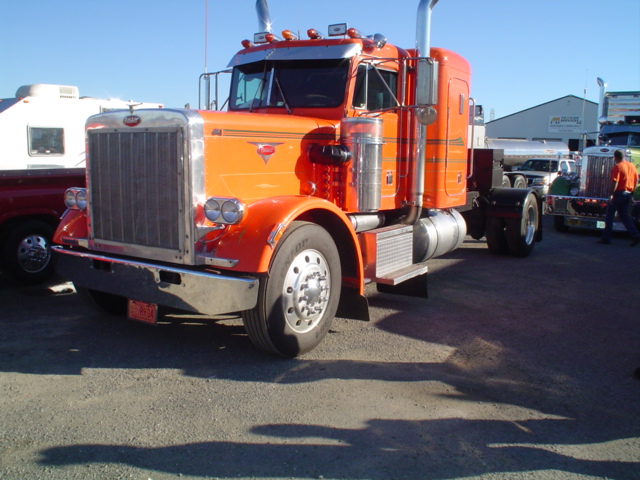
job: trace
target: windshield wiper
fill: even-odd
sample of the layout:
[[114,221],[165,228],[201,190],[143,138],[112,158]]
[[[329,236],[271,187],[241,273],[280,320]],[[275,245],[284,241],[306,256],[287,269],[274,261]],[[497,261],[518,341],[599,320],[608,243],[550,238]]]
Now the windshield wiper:
[[290,108],[286,97],[277,76],[275,76],[275,82],[281,96],[282,96],[283,102],[288,113],[291,114],[292,112]]

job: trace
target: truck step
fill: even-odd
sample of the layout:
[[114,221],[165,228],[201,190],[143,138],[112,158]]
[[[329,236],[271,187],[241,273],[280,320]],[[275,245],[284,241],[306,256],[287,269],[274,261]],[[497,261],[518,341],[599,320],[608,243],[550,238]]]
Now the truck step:
[[414,264],[396,271],[382,277],[374,278],[373,281],[380,284],[393,285],[397,285],[417,276],[427,273],[428,269],[427,265],[421,264]]
[[366,281],[392,285],[396,285],[421,274],[426,273],[427,267],[423,264],[413,264],[413,227],[406,225],[393,225],[360,233],[358,236],[362,250]]

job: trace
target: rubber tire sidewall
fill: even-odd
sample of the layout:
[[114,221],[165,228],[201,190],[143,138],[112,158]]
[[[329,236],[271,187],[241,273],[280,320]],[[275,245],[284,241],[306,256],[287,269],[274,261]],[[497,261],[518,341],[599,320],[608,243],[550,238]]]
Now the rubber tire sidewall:
[[536,232],[539,227],[540,217],[540,211],[537,200],[534,194],[529,194],[526,199],[523,206],[523,214],[521,218],[510,218],[506,219],[506,229],[509,251],[512,255],[523,258],[528,256],[532,253],[536,240],[536,233],[533,234],[530,243],[526,240],[528,219],[529,213],[533,210],[535,213],[535,226]]
[[521,175],[518,175],[513,177],[513,188],[527,188],[527,181],[525,177]]
[[[2,253],[2,263],[5,270],[17,281],[23,284],[30,285],[41,283],[50,278],[55,273],[55,264],[50,250],[52,239],[55,229],[48,223],[38,220],[28,220],[13,226],[7,235]],[[28,272],[21,267],[17,256],[18,247],[24,239],[32,235],[36,235],[41,236],[46,239],[49,252],[49,257],[48,262],[44,268],[37,272]]]
[[[245,317],[245,324],[252,321],[253,325],[247,325],[247,330],[251,339],[256,346],[271,353],[276,353],[285,357],[294,357],[305,353],[316,347],[328,333],[339,304],[341,280],[341,268],[338,250],[332,238],[324,228],[316,224],[304,222],[293,222],[277,246],[268,276],[261,280],[258,306]],[[299,251],[313,249],[322,253],[327,262],[331,277],[329,302],[317,325],[310,332],[301,333],[294,331],[285,320],[281,295],[288,267]]]

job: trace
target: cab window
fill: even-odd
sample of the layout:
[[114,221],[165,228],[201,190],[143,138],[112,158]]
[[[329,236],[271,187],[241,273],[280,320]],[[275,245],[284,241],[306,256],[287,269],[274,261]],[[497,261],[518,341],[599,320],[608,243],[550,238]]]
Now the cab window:
[[363,109],[371,111],[376,110],[391,109],[397,106],[396,96],[397,88],[397,80],[398,74],[394,71],[383,70],[369,64],[361,64],[358,68],[355,88],[353,100],[353,107],[359,109]]

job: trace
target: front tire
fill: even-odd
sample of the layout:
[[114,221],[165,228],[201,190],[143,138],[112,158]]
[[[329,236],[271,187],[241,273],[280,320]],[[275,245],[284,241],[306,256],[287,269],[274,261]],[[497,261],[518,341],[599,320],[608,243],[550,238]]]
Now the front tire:
[[534,248],[539,221],[539,212],[538,203],[534,194],[529,194],[524,203],[523,213],[521,218],[510,218],[506,219],[506,227],[508,247],[511,254],[518,257],[526,257],[530,255]]
[[254,309],[242,313],[244,324],[250,339],[258,347],[268,352],[288,357],[294,357],[305,353],[316,347],[328,332],[337,309],[340,294],[341,272],[339,253],[332,238],[325,229],[315,224],[304,222],[293,222],[277,246],[267,277],[261,280],[258,304]]

